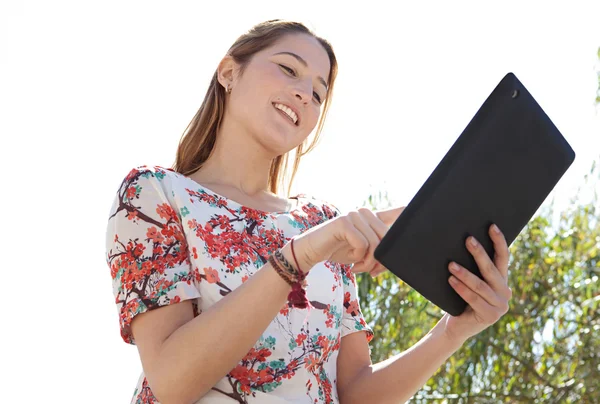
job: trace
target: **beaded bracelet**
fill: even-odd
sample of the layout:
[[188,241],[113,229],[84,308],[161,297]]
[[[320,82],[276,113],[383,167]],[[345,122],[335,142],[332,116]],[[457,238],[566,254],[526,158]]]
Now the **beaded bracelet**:
[[294,268],[283,255],[280,250],[276,250],[268,259],[275,270],[292,288],[292,289],[288,295],[288,300],[292,305],[294,307],[303,309],[308,307],[310,304],[306,296],[305,288],[307,285],[305,273],[301,271],[296,258],[293,245],[293,240],[292,238],[291,245],[292,252],[297,268]]

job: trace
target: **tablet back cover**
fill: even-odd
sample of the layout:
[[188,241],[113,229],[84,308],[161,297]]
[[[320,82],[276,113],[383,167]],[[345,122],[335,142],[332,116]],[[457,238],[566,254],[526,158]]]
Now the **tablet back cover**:
[[455,316],[465,311],[466,303],[448,284],[449,273],[448,264],[453,260],[483,279],[474,259],[465,246],[465,239],[471,234],[482,244],[489,256],[493,258],[494,250],[488,231],[490,224],[497,223],[510,245],[533,216],[574,160],[575,152],[531,95],[513,73],[508,73],[499,83],[474,116],[471,121],[381,241],[374,253],[376,259],[392,272],[441,309]]

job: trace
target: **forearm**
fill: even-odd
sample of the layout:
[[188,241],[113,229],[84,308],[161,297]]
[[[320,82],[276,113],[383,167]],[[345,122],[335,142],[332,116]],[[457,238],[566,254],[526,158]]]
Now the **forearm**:
[[362,403],[401,403],[405,402],[416,393],[450,356],[459,349],[461,345],[448,340],[443,333],[444,325],[440,320],[434,328],[417,343],[405,351],[384,361],[365,368],[359,375],[340,392],[340,400],[341,404]]
[[[163,394],[175,402],[194,402],[205,394],[239,362],[250,350],[286,302],[291,288],[277,273],[272,267],[270,263],[266,263],[258,272],[242,285],[198,316],[179,328],[162,344],[158,362],[160,366],[160,382]],[[291,259],[288,253],[289,244],[282,250],[286,259]]]

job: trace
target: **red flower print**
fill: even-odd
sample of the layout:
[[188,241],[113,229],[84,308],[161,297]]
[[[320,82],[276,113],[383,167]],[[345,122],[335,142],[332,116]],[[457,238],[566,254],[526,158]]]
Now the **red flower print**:
[[328,205],[323,205],[323,211],[325,214],[327,218],[332,218],[336,216],[336,215],[331,209]]
[[164,238],[155,226],[148,228],[147,233],[146,235],[148,239],[155,243],[162,243],[164,240]]
[[351,269],[351,265],[342,265],[341,268],[346,278],[351,281],[351,282],[355,287],[356,283],[355,276],[352,272]]
[[146,378],[144,378],[142,386],[141,391],[138,396],[138,398],[139,402],[144,403],[156,403],[157,401],[151,390]]
[[192,278],[197,282],[201,282],[201,273],[200,275],[198,267],[195,267],[192,272]]
[[[161,229],[161,233],[168,238],[169,238],[173,237],[174,233],[174,229],[170,226],[167,226]],[[168,239],[166,240],[166,244],[169,244],[173,241]]]
[[298,346],[302,345],[305,340],[306,340],[307,336],[306,334],[299,334],[295,340],[298,345]]
[[178,262],[179,261],[177,257],[170,254],[166,256],[165,259],[167,266],[171,268],[175,266]]
[[127,245],[126,250],[127,248],[127,252],[131,254],[133,259],[140,257],[143,253],[145,249],[144,245],[140,243],[138,243],[134,244],[131,240]]
[[158,292],[163,292],[171,287],[172,287],[173,283],[172,281],[164,280],[166,279],[162,279],[158,281],[155,286],[155,290]]
[[235,379],[239,381],[242,385],[246,385],[248,384],[248,380],[247,373],[248,375],[248,370],[245,366],[241,365],[237,365],[230,373],[230,376]]
[[306,357],[305,362],[305,368],[311,372],[314,372],[315,370],[318,366],[318,361],[315,355],[311,353]]
[[220,282],[218,271],[210,267],[206,268],[203,269],[206,275],[206,279],[209,283],[214,284],[212,283]]
[[326,347],[324,346],[328,345],[328,341],[326,337],[324,335],[320,335],[317,339],[317,345],[321,346],[322,347]]
[[136,188],[133,186],[132,186],[127,189],[126,194],[127,199],[133,199],[136,195]]
[[255,381],[260,383],[263,384],[267,383],[271,383],[274,379],[270,369],[268,368],[264,368],[257,373],[257,377]]
[[359,307],[358,300],[351,300],[346,310],[347,313],[353,315],[358,315],[359,311]]
[[153,268],[153,265],[151,261],[145,261],[142,265],[143,276],[150,276]]
[[265,348],[263,348],[256,352],[256,359],[261,362],[265,362],[267,357],[268,357],[271,355],[271,351]]
[[[211,205],[213,205],[217,203],[217,199],[213,196],[207,195],[209,194],[204,193],[203,195],[202,193],[202,199],[203,199]],[[225,206],[227,205],[225,201],[219,200],[220,206]],[[221,205],[221,201],[225,203]]]
[[[194,318],[201,313],[199,301],[208,308],[213,304],[206,297],[223,298],[249,279],[266,261],[270,254],[290,241],[292,237],[339,215],[339,210],[328,202],[307,196],[302,197],[308,201],[279,220],[278,215],[233,204],[231,200],[215,195],[172,171],[155,169],[133,170],[119,189],[111,218],[120,215],[114,226],[107,229],[115,232],[107,236],[107,259],[110,269],[123,339],[127,342],[134,343],[130,325],[135,315],[165,305],[181,304],[185,299],[191,299]],[[309,313],[297,313],[286,303],[281,305],[273,327],[267,328],[255,344],[237,364],[233,364],[221,382],[220,392],[237,403],[261,401],[262,393],[286,398],[300,390],[305,401],[326,404],[337,402],[335,373],[337,356],[344,329],[352,331],[368,327],[361,315],[356,294],[355,278],[349,266],[326,260],[318,281],[320,286],[311,297],[317,308]],[[132,403],[157,403],[146,380],[140,380]],[[175,285],[185,287],[185,296],[175,290]]]
[[136,210],[132,211],[128,211],[127,216],[128,219],[134,221],[138,218],[137,215],[138,215],[138,211]]
[[229,228],[231,226],[229,217],[225,215],[219,215],[217,219],[217,223],[219,228],[225,230]]
[[176,221],[177,216],[173,208],[167,203],[163,203],[163,204],[157,206],[156,212],[158,213],[160,217],[167,220],[167,222],[171,220],[172,219]]
[[113,280],[115,279],[120,267],[119,262],[120,261],[114,261],[112,265],[111,266],[111,276]]

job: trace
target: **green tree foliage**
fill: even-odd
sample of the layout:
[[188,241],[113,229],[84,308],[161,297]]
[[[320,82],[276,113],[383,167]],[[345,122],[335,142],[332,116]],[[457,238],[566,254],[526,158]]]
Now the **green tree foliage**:
[[[573,402],[600,403],[600,225],[598,221],[598,195],[594,192],[591,202],[582,203],[577,196],[571,199],[571,206],[559,216],[554,216],[554,204],[544,206],[522,231],[510,247],[511,255],[509,279],[513,294],[509,312],[495,324],[469,340],[437,372],[413,398],[411,402],[496,403]],[[373,362],[381,361],[412,346],[442,317],[442,311],[388,271],[374,279],[365,274],[357,275],[359,294],[366,319],[374,329],[375,337],[371,344]],[[387,195],[381,194],[369,197],[364,205],[373,209],[390,207]],[[586,184],[598,175],[596,163],[586,177]]]

